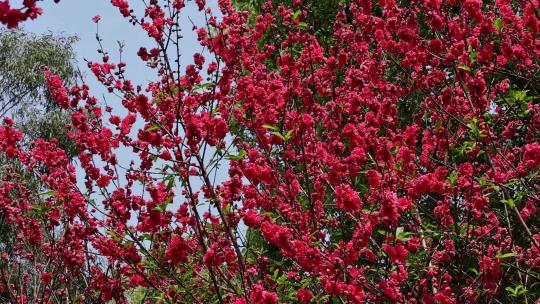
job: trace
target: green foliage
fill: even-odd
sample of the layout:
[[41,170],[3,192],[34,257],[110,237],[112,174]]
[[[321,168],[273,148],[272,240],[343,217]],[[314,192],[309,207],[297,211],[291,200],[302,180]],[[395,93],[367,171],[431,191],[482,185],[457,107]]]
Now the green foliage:
[[59,108],[55,101],[51,97],[47,88],[43,72],[45,66],[54,73],[60,76],[67,87],[72,86],[80,75],[75,64],[75,55],[72,48],[72,44],[77,41],[76,37],[70,36],[66,37],[50,34],[39,36],[19,30],[0,30],[0,118],[11,116],[15,118],[24,134],[24,143],[28,144],[39,137],[47,140],[56,139],[60,148],[64,149],[70,157],[74,157],[77,153],[75,145],[67,135],[66,124],[70,123],[70,115]]
[[20,128],[23,132],[27,140],[33,140],[38,138],[42,138],[48,141],[55,139],[57,140],[57,145],[64,150],[69,158],[75,157],[78,153],[78,152],[75,142],[68,137],[66,125],[71,121],[71,117],[69,113],[64,111],[56,110],[42,114],[29,113],[27,123],[21,125]]
[[[303,1],[302,8],[310,13],[296,26],[299,28],[309,28],[311,33],[313,33],[318,39],[319,43],[324,46],[329,46],[333,35],[333,24],[337,13],[340,7],[347,4],[350,0],[326,0],[324,1],[309,0]],[[261,13],[261,8],[266,1],[260,0],[232,0],[233,4],[236,9],[250,12],[250,24],[255,25],[255,16]],[[293,7],[292,0],[277,1],[272,1],[274,6],[283,5],[286,7]],[[300,18],[301,11],[296,11],[293,15],[293,19]],[[275,39],[274,35],[269,35],[267,39]],[[287,29],[282,29],[285,34]]]
[[51,99],[46,88],[43,73],[43,65],[54,73],[60,76],[67,85],[74,84],[79,72],[75,67],[74,54],[72,44],[78,39],[74,37],[57,36],[50,34],[39,36],[18,30],[0,30],[0,116],[4,116],[9,113],[24,114],[36,111],[47,112],[56,107],[56,103]]
[[[69,129],[65,127],[71,120],[71,114],[61,109],[51,97],[46,85],[46,81],[43,74],[45,66],[54,73],[60,76],[67,86],[74,85],[79,74],[75,64],[72,45],[77,39],[73,37],[56,36],[51,34],[39,36],[18,30],[0,30],[0,121],[5,117],[14,117],[17,122],[17,128],[23,132],[22,146],[30,146],[33,141],[39,138],[49,141],[56,140],[59,147],[66,151],[68,157],[72,158],[77,155],[77,149],[75,144],[68,136]],[[20,183],[24,184],[26,189],[31,192],[35,201],[31,203],[31,208],[27,214],[32,217],[43,217],[50,207],[45,202],[49,197],[54,195],[34,172],[29,172],[18,162],[0,154],[0,178],[9,180],[15,176]],[[17,228],[5,218],[4,214],[0,212],[0,252],[11,254],[15,249],[18,238]],[[0,261],[0,267],[4,272],[17,271],[29,274],[31,279],[36,280],[41,272],[35,268],[35,261],[46,261],[39,250],[35,248],[33,260],[21,261],[16,265],[10,262]],[[73,286],[62,286],[73,291],[80,287],[81,282],[73,282]],[[18,275],[13,275],[11,279],[14,283],[24,278]],[[15,198],[21,194],[13,192],[11,196]],[[46,237],[55,238],[56,231]],[[0,293],[0,303],[3,297]],[[31,295],[28,300],[33,301]],[[40,288],[37,283],[36,290]],[[38,171],[43,169],[36,167]]]

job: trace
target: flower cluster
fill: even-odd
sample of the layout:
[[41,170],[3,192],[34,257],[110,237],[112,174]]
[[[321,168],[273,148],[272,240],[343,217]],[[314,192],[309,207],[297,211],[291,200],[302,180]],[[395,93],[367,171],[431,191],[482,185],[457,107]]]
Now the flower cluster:
[[[41,0],[22,0],[22,8],[15,8],[11,7],[9,0],[2,0],[0,3],[0,23],[4,24],[9,28],[13,28],[17,27],[19,23],[28,19],[34,19],[38,17],[42,12],[41,8],[37,6],[37,2]],[[59,2],[59,0],[54,0],[55,3]]]

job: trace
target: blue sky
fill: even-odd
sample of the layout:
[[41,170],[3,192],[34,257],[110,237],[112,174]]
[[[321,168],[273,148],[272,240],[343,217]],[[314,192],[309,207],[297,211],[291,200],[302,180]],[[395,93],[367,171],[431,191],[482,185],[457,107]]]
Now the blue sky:
[[[148,37],[139,27],[131,25],[108,0],[63,0],[56,4],[52,1],[45,1],[40,4],[44,10],[44,14],[35,20],[31,20],[24,23],[25,30],[37,33],[45,33],[52,32],[57,34],[74,35],[79,37],[79,41],[74,47],[80,67],[95,96],[101,96],[105,92],[88,70],[83,59],[98,61],[100,57],[96,51],[98,47],[95,37],[96,31],[96,24],[91,21],[93,16],[100,15],[99,32],[105,49],[109,52],[112,62],[118,61],[118,41],[125,43],[123,59],[127,64],[127,76],[136,84],[145,84],[154,77],[155,73],[149,71],[136,54],[141,45],[149,49],[153,47],[152,41]],[[182,46],[184,55],[181,60],[183,66],[191,62],[193,53],[202,50],[196,39],[195,35],[191,29],[192,25],[188,18],[201,25],[203,20],[201,13],[196,10],[196,5],[190,0],[182,13],[181,24],[183,30],[184,42]],[[142,0],[129,0],[130,5],[139,17],[144,15],[144,6]],[[208,1],[210,7],[217,8],[216,1]]]

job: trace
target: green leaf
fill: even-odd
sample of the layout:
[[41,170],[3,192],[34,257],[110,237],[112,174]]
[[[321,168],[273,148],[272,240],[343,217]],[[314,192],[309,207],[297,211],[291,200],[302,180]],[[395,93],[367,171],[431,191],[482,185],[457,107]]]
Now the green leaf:
[[469,72],[471,71],[471,68],[463,63],[460,63],[458,66],[458,68]]
[[231,153],[226,153],[225,158],[228,160],[233,160],[237,161],[243,159],[247,154],[248,153],[244,150],[241,150],[238,155],[230,154]]
[[156,130],[160,128],[160,126],[156,124],[153,124],[147,128],[146,131],[150,132]]
[[388,232],[384,230],[378,230],[377,232],[382,235],[384,236],[388,235]]
[[308,28],[308,24],[305,22],[299,22],[296,26],[295,24],[295,28],[300,29],[306,29]]
[[169,205],[173,198],[173,196],[169,196],[164,203],[158,205],[151,210],[153,210],[163,212],[165,212],[168,205]]
[[470,128],[470,133],[472,137],[476,139],[480,139],[486,136],[481,129],[478,123],[478,119],[476,117],[472,119],[473,120],[466,125]]
[[477,51],[473,51],[471,53],[470,51],[469,57],[470,61],[472,62],[470,63],[475,63],[476,61],[477,56],[479,52]]
[[527,94],[528,90],[512,90],[511,92],[512,98],[516,101],[525,101],[528,99]]
[[289,130],[284,136],[285,141],[287,141],[291,138],[293,134],[293,130]]
[[311,283],[311,278],[307,278],[303,280],[302,279],[302,283],[301,287],[303,288],[307,288]]
[[107,234],[112,237],[113,240],[117,242],[118,242],[123,238],[119,236],[112,230],[107,230],[106,233]]
[[49,206],[39,205],[32,205],[31,207],[33,212],[36,213],[33,215],[43,215],[43,214],[51,209]]
[[443,121],[442,119],[441,119],[437,121],[435,125],[435,133],[438,133],[439,130],[442,125]]
[[211,83],[202,83],[198,84],[195,84],[193,87],[193,89],[197,90],[198,89],[209,89],[213,87],[213,84]]
[[322,296],[318,298],[318,303],[322,303],[327,302],[328,298],[329,300],[331,296],[329,295],[322,295]]
[[403,231],[405,232],[401,232],[397,234],[397,239],[400,240],[404,240],[408,238],[413,235],[415,235],[415,233],[411,232],[407,232]]
[[517,256],[519,254],[514,253],[510,252],[512,253],[498,254],[497,253],[496,258],[499,259],[504,259]]
[[172,186],[173,188],[175,183],[175,179],[174,175],[169,175],[171,176],[168,176],[165,180],[169,181],[167,183],[166,192],[169,192],[172,188]]
[[506,200],[501,200],[501,202],[507,205],[511,208],[514,208],[515,207],[515,203],[514,199],[510,198]]
[[262,127],[267,129],[274,130],[278,130],[280,129],[276,126],[271,125],[267,124],[263,124]]
[[226,215],[230,214],[230,213],[232,209],[231,204],[227,204],[223,209],[223,213]]
[[54,196],[58,193],[56,191],[52,190],[48,191],[46,191],[38,194],[39,196],[43,196],[48,197]]
[[498,18],[493,21],[493,25],[497,32],[500,32],[502,28],[502,19],[500,18]]
[[527,293],[529,291],[522,285],[517,285],[515,289],[517,293],[517,295],[522,295]]
[[453,186],[455,186],[457,184],[458,174],[456,170],[455,170],[451,172],[448,177],[448,182]]
[[521,295],[526,294],[528,291],[522,284],[518,285],[514,288],[513,288],[509,286],[504,289],[509,292],[513,297],[517,297]]

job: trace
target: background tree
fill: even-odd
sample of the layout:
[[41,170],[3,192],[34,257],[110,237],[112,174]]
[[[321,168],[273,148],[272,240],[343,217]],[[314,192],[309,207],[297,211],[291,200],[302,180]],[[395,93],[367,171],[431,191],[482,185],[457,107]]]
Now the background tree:
[[[69,138],[66,126],[70,121],[70,113],[61,109],[51,97],[43,72],[45,67],[58,74],[68,84],[75,84],[80,74],[77,69],[72,45],[78,38],[71,36],[37,35],[20,30],[11,30],[1,29],[0,34],[0,119],[12,119],[17,121],[18,128],[23,131],[22,145],[29,147],[33,141],[39,138],[56,141],[72,157],[76,155],[76,144]],[[0,275],[4,301],[16,301],[10,293],[7,285],[22,286],[22,280],[29,280],[33,282],[24,293],[29,301],[38,301],[43,291],[39,277],[41,269],[35,268],[38,263],[46,263],[40,248],[32,248],[33,258],[26,260],[18,260],[12,255],[22,246],[33,247],[30,243],[22,244],[18,236],[19,228],[5,219],[5,214],[0,213],[0,251],[5,256],[0,261]],[[9,160],[3,154],[0,158],[0,179],[7,181],[16,179],[28,186],[25,190],[33,192],[36,198],[49,190],[37,175],[23,169],[19,161]],[[35,217],[41,217],[46,208],[41,208],[39,202],[35,202],[37,207],[27,211]],[[14,188],[10,196],[16,201],[18,194]],[[53,239],[58,231],[49,231],[48,237]],[[76,288],[77,282],[73,282],[73,286],[66,286],[66,288]],[[19,206],[24,210],[25,206]]]
[[68,113],[62,110],[51,97],[44,78],[43,73],[45,67],[57,74],[69,85],[73,85],[80,76],[75,60],[72,44],[78,41],[76,37],[57,36],[50,34],[39,36],[19,30],[0,30],[0,118],[11,117],[25,130],[26,143],[41,137],[50,140],[55,138],[61,147],[65,148],[71,158],[76,152],[73,142],[68,139],[65,125],[70,119]]
[[[309,28],[311,32],[317,37],[320,44],[328,48],[331,44],[333,38],[334,28],[334,22],[337,14],[340,9],[346,9],[351,0],[338,0],[334,1],[330,0],[316,1],[317,0],[299,1],[293,0],[277,1],[255,0],[233,0],[231,4],[239,11],[246,11],[250,13],[249,24],[253,26],[256,22],[256,16],[266,13],[269,13],[277,18],[281,18],[278,11],[279,6],[291,8],[293,11],[293,19],[299,23],[295,26]],[[272,39],[276,33],[282,35],[286,35],[288,30],[286,26],[279,27],[268,33],[267,39],[261,39],[261,44],[268,39]]]

